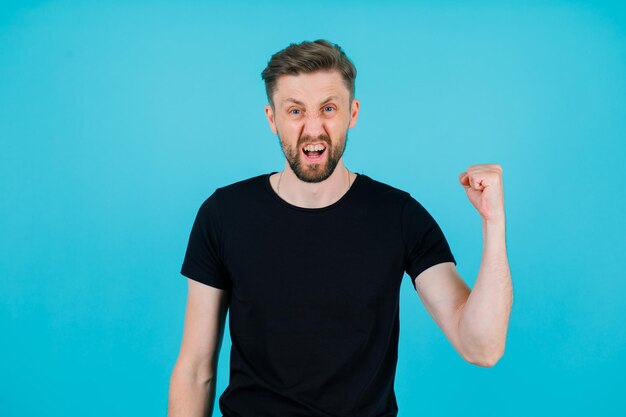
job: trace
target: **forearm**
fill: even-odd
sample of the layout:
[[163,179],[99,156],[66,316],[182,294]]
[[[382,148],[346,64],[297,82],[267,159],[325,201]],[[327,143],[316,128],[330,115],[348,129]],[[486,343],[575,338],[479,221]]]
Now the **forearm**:
[[459,322],[459,331],[465,358],[480,366],[492,366],[503,355],[504,351],[513,295],[511,278],[506,251],[505,226],[505,219],[494,221],[483,221],[483,253],[479,272],[473,288],[462,310]]
[[202,378],[198,378],[193,372],[181,369],[175,367],[170,379],[169,397],[168,406],[168,417],[206,417],[212,414],[215,391],[215,377]]

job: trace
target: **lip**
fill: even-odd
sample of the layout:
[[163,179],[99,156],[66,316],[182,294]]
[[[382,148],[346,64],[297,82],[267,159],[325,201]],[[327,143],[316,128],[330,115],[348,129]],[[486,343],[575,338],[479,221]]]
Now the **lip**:
[[304,147],[311,145],[322,145],[325,147],[323,148],[328,148],[328,144],[327,143],[322,141],[323,142],[309,142],[302,145],[301,148],[303,151]]
[[[313,143],[308,143],[304,144],[301,148],[301,152],[304,157],[305,160],[310,163],[319,163],[324,160],[325,160],[327,151],[328,149],[328,145],[324,142],[311,142]],[[322,154],[318,157],[314,158],[309,158],[304,151],[304,147],[305,147],[309,145],[316,145],[318,144],[322,145],[326,148],[325,149]]]

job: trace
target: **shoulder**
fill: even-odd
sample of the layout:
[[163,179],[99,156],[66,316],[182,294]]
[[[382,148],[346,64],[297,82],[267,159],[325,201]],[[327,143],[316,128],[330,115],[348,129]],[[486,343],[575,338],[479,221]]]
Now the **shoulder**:
[[396,202],[402,205],[411,195],[406,191],[370,177],[364,174],[360,174],[364,191],[366,191],[368,195],[373,196],[377,200],[388,202]]
[[241,180],[215,188],[209,195],[204,198],[198,210],[198,217],[203,219],[210,218],[221,218],[226,215],[235,208],[244,206],[258,197],[262,192],[264,185],[264,180],[267,174],[262,174],[257,176]]
[[228,184],[217,187],[211,195],[205,200],[204,204],[219,204],[220,206],[227,205],[236,204],[246,200],[248,201],[256,195],[263,192],[268,174],[261,174],[256,176],[244,179]]
[[362,174],[364,182],[363,190],[368,202],[378,202],[382,206],[388,207],[401,216],[403,222],[417,221],[424,222],[428,222],[432,221],[432,216],[419,199],[416,199],[410,192],[371,178]]

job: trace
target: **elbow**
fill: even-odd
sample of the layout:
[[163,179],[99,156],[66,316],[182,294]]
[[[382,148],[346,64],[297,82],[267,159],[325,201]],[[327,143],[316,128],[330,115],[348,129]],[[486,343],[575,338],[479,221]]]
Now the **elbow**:
[[497,362],[501,359],[504,354],[504,347],[500,348],[482,352],[480,354],[468,355],[463,355],[464,360],[471,364],[481,367],[486,368],[490,368],[496,365]]
[[185,363],[177,362],[172,372],[170,379],[184,380],[188,383],[205,386],[215,383],[216,376],[215,367],[206,365],[202,366],[192,366]]
[[472,364],[480,367],[489,368],[493,367],[497,363],[500,358],[501,357],[494,356],[492,357],[487,357],[470,360],[468,362]]

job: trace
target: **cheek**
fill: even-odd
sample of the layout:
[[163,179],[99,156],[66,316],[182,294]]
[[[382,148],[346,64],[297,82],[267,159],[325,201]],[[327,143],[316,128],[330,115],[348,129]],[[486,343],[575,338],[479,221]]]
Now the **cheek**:
[[280,126],[280,130],[285,136],[285,138],[297,140],[302,132],[303,128],[303,124],[301,123],[291,121]]
[[346,135],[347,132],[349,128],[350,121],[348,120],[343,120],[343,119],[340,121],[338,120],[331,125],[328,126],[328,130],[332,137],[335,138],[340,138]]

